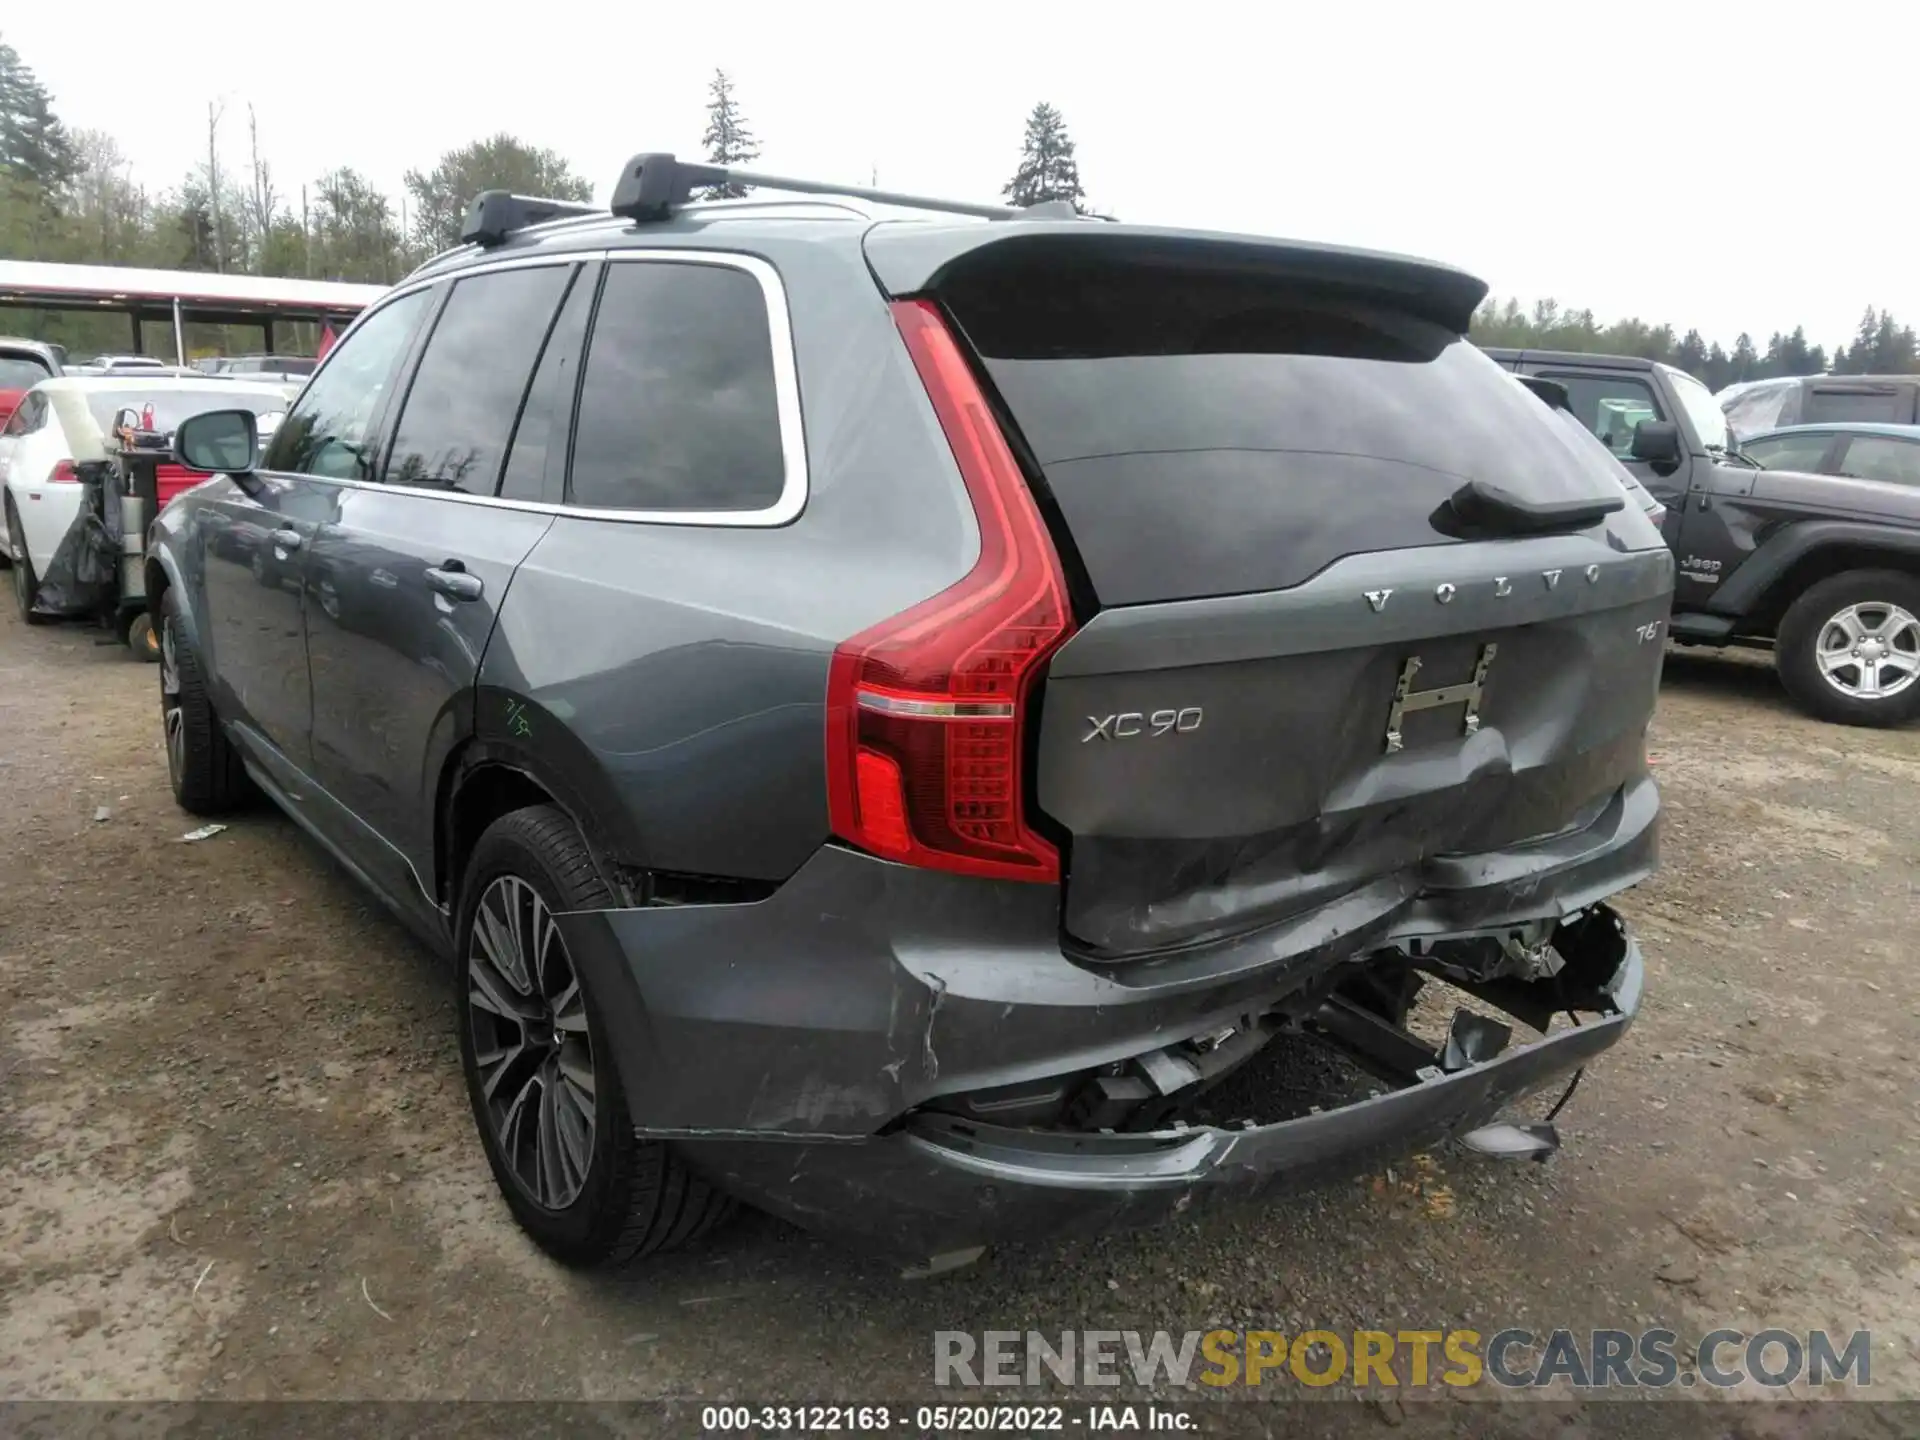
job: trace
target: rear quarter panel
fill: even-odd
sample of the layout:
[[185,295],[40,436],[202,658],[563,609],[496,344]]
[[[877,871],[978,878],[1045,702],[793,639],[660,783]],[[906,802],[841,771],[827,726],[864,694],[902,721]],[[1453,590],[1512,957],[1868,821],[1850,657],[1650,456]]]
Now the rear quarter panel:
[[[783,279],[799,372],[809,493],[798,519],[778,528],[641,523],[563,514],[517,571],[484,660],[476,699],[478,739],[493,754],[510,754],[583,812],[615,859],[641,868],[748,879],[784,880],[827,838],[824,704],[829,661],[837,643],[960,579],[978,553],[978,532],[950,451],[858,247],[858,229],[813,224],[730,246],[771,261]],[[648,246],[700,237],[649,235]]]
[[50,482],[45,478],[60,459],[72,458],[59,424],[50,423],[16,440],[5,485],[20,517],[24,536],[35,571],[43,575],[79,510],[84,490],[82,484]]

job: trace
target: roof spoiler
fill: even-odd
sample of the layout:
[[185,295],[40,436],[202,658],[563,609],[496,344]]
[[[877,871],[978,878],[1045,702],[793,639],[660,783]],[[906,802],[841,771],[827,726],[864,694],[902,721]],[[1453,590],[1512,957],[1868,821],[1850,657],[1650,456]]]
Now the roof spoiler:
[[1194,269],[1261,277],[1309,293],[1339,296],[1423,318],[1464,337],[1488,286],[1477,277],[1443,264],[1400,255],[1277,238],[1143,226],[942,227],[885,225],[870,230],[864,243],[869,264],[886,293],[898,298],[932,293],[969,267],[1035,260],[1068,268],[1091,262],[1176,271]]

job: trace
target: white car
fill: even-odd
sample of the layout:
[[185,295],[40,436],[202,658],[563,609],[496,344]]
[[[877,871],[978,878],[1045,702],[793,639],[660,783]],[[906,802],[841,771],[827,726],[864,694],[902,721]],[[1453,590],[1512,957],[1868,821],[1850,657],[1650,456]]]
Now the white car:
[[130,374],[115,376],[69,376],[42,381],[25,394],[0,434],[0,557],[13,564],[15,591],[23,618],[59,612],[57,597],[39,595],[41,580],[53,570],[55,554],[72,529],[86,495],[78,467],[110,458],[108,433],[119,410],[129,409],[139,416],[142,429],[169,435],[187,416],[212,410],[242,408],[255,412],[264,441],[290,404],[289,387],[277,384]]

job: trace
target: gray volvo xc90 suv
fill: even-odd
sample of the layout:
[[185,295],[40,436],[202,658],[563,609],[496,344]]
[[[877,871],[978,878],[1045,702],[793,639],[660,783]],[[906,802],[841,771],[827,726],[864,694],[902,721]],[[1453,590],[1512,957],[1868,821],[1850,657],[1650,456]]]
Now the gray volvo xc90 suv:
[[[454,964],[466,1075],[488,1159],[516,1217],[549,1252],[578,1265],[625,1261],[697,1234],[735,1194],[810,1227],[911,1257],[952,1256],[1003,1236],[1149,1221],[1207,1196],[1318,1181],[1453,1134],[1482,1150],[1546,1151],[1552,1127],[1494,1123],[1511,1100],[1570,1074],[1621,1036],[1640,1000],[1639,953],[1604,901],[1655,865],[1658,802],[1644,758],[1672,584],[1672,559],[1609,465],[1462,337],[1484,285],[1442,265],[1335,248],[838,192],[830,198],[746,201],[687,203],[726,173],[645,155],[628,164],[609,213],[493,193],[476,200],[465,245],[427,264],[355,322],[253,464],[251,416],[198,416],[175,439],[184,464],[222,472],[158,516],[149,547],[169,769],[181,805],[205,815],[263,791]],[[1261,1068],[1322,1046],[1368,1080],[1313,1108]]]

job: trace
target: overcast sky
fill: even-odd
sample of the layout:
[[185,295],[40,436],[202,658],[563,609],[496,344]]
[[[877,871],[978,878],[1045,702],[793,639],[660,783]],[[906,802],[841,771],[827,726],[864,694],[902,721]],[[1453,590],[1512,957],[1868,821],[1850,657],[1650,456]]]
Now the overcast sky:
[[1804,323],[1816,344],[1846,339],[1868,303],[1920,324],[1920,216],[1912,196],[1920,134],[1913,84],[1920,41],[1917,0],[1837,0],[1790,9],[1702,0],[1643,3],[1176,3],[715,3],[682,6],[262,0],[234,6],[13,0],[0,33],[42,77],[67,123],[112,132],[148,186],[166,188],[206,154],[207,101],[224,97],[223,163],[244,163],[249,100],[278,183],[297,200],[299,182],[344,163],[398,195],[404,170],[499,129],[560,150],[607,195],[620,162],[637,150],[698,154],[708,77],[724,65],[764,146],[763,169],[934,193],[992,200],[1014,170],[1025,112],[1044,99],[1065,112],[1091,203],[1121,218],[1278,234],[1406,251],[1459,263],[1505,293],[1592,307],[1603,321],[1632,313],[1725,341]]

